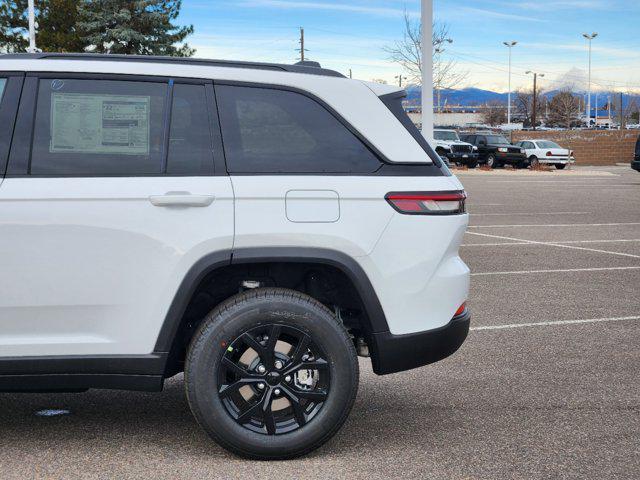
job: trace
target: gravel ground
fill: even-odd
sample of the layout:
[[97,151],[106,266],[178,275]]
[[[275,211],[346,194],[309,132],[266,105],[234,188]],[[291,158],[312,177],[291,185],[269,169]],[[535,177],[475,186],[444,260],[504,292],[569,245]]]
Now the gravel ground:
[[[368,361],[361,358],[361,385],[355,408],[341,432],[324,447],[305,458],[286,462],[251,462],[235,458],[209,441],[197,426],[188,409],[180,376],[168,381],[162,394],[94,390],[81,394],[0,394],[0,478],[13,478],[386,478],[391,477],[436,478],[637,478],[640,467],[640,294],[640,175],[624,166],[605,168],[573,169],[578,174],[545,176],[459,174],[470,196],[471,226],[460,252],[473,271],[470,303],[474,329],[459,352],[438,364],[382,378],[373,374]],[[45,418],[34,415],[40,409],[67,409],[70,414]],[[590,320],[584,324],[553,321]]]

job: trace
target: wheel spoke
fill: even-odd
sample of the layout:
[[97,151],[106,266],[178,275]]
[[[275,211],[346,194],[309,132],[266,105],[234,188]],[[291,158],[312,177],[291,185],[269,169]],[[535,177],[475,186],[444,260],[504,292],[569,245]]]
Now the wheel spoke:
[[304,410],[300,404],[300,400],[297,395],[287,388],[283,386],[282,390],[289,400],[296,420],[299,426],[302,427],[306,422],[306,418],[304,412]]
[[275,420],[272,409],[272,390],[269,390],[264,396],[261,404],[263,421],[269,435],[274,435],[276,432],[276,427]]
[[314,360],[303,362],[295,363],[284,372],[285,375],[290,374],[302,369],[313,370],[324,370],[328,369],[329,365],[327,361],[319,358]]
[[255,351],[262,358],[264,354],[265,349],[263,345],[258,342],[254,337],[247,333],[244,333],[240,338],[244,343]]
[[290,362],[293,364],[300,362],[302,357],[307,351],[311,340],[309,336],[305,334],[303,335],[290,358],[291,358]]
[[327,392],[323,390],[315,390],[305,391],[297,389],[293,389],[293,393],[299,398],[309,400],[313,402],[321,402],[325,400],[327,396]]
[[238,390],[243,386],[257,383],[261,380],[258,378],[243,378],[235,382],[227,385],[222,385],[219,390],[219,394],[223,398],[233,393]]
[[273,325],[269,333],[268,339],[264,348],[264,358],[261,357],[262,360],[268,368],[274,368],[275,354],[275,347],[280,335],[281,331],[281,325]]
[[258,376],[250,372],[227,357],[225,355],[222,360],[223,366],[232,372],[237,376],[241,378],[259,378]]
[[241,414],[237,417],[236,421],[241,424],[244,424],[250,421],[252,417],[256,415],[261,413],[262,409],[262,402],[258,402],[253,405],[247,409]]

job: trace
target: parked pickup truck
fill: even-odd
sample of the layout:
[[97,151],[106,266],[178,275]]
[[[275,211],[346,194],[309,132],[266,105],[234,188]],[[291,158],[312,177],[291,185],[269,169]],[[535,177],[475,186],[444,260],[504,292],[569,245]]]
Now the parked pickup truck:
[[468,134],[461,137],[462,141],[468,142],[478,148],[478,157],[479,163],[484,164],[492,168],[502,167],[505,164],[510,164],[520,168],[526,167],[526,155],[523,149],[517,146],[511,145],[504,136],[496,134]]
[[518,141],[515,145],[524,149],[530,166],[535,167],[536,165],[543,164],[555,165],[556,169],[564,169],[567,164],[576,163],[573,155],[573,151],[562,147],[553,141],[538,139]]
[[478,148],[466,142],[461,141],[458,133],[454,130],[436,129],[434,132],[434,146],[435,150],[441,157],[445,157],[450,163],[466,165],[470,168],[475,168],[478,163]]
[[631,164],[632,169],[636,170],[636,171],[640,172],[640,136],[639,136],[636,142],[635,149],[635,153],[634,158]]

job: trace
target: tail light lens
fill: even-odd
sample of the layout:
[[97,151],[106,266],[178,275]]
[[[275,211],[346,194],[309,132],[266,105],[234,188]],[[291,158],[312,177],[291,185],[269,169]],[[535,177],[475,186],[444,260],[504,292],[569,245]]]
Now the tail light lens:
[[549,150],[546,154],[546,156],[552,156],[552,152],[550,151]]
[[442,192],[395,192],[389,193],[384,197],[390,205],[397,211],[403,214],[416,215],[449,215],[465,213],[465,201],[467,196],[465,191],[444,191]]
[[466,309],[466,302],[464,302],[457,310],[454,315],[454,317],[456,317],[462,314],[463,314]]

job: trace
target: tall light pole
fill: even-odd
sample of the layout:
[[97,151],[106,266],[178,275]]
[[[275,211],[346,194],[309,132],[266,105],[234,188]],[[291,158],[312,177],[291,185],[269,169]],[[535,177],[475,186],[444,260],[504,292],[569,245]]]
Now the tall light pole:
[[[435,45],[434,53],[439,55],[444,53],[445,49],[441,45],[446,42],[450,44],[454,41],[450,38],[443,38],[445,39],[440,39],[435,42],[434,47]],[[441,91],[442,87],[441,82],[437,87],[437,111],[441,114]],[[437,76],[441,79],[441,74]]]
[[544,74],[539,74],[535,72],[527,71],[526,74],[533,74],[533,89],[532,112],[532,129],[536,131],[536,121],[537,99],[537,76],[544,77]]
[[598,36],[598,32],[594,32],[591,34],[583,33],[583,37],[588,40],[588,95],[587,118],[588,126],[592,125],[591,124],[591,64],[592,40]]
[[399,87],[402,87],[402,82],[407,79],[407,77],[401,74],[394,77],[397,81],[398,80]]
[[503,42],[504,45],[508,47],[509,51],[509,56],[508,91],[508,113],[507,111],[508,119],[507,123],[510,127],[511,123],[511,69],[512,49],[517,43],[517,41],[510,41],[508,42]]
[[34,0],[28,0],[28,14],[29,36],[29,46],[27,50],[30,53],[36,53],[37,51],[35,37],[35,11]]
[[433,43],[432,39],[433,29],[433,0],[421,0],[421,23],[422,37],[421,42],[422,46],[421,50],[422,82],[422,133],[428,142],[433,139],[433,60],[432,56],[433,52]]

